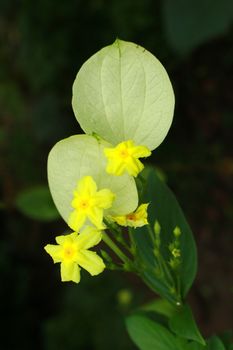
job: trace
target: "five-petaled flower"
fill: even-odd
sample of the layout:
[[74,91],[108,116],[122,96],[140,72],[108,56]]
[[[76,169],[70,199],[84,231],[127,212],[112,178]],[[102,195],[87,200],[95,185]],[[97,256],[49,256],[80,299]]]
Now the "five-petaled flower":
[[127,226],[136,228],[137,227],[141,227],[148,224],[147,217],[148,215],[147,210],[149,203],[145,203],[147,204],[142,204],[138,207],[136,211],[123,216],[119,216],[111,217],[111,219],[117,223],[122,226]]
[[78,183],[77,187],[74,191],[74,197],[70,205],[75,209],[71,213],[69,217],[68,224],[74,231],[79,231],[80,229],[85,223],[87,219],[100,230],[106,228],[103,224],[103,215],[104,209],[110,208],[115,197],[115,195],[108,189],[103,189],[97,192],[97,186],[95,182],[91,176],[84,176]]
[[141,172],[144,167],[142,163],[138,158],[151,156],[151,151],[145,146],[139,145],[135,145],[134,141],[128,140],[129,141],[124,141],[120,143],[114,148],[105,148],[104,153],[108,160],[106,171],[110,174],[119,176],[126,172],[135,177]]
[[97,255],[96,252],[90,251],[89,248],[93,247],[99,243],[102,237],[101,232],[93,227],[86,227],[79,235],[76,231],[68,235],[64,235],[56,237],[56,241],[59,245],[52,245],[48,244],[44,248],[48,254],[53,258],[54,263],[61,263],[61,281],[71,281],[79,283],[80,279],[80,266],[89,272],[92,276],[100,274],[104,270],[105,266],[102,258]]

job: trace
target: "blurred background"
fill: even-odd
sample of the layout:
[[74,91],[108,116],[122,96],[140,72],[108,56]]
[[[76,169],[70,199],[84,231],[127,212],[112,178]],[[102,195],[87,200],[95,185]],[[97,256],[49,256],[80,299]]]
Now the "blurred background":
[[199,268],[197,277],[189,297],[202,332],[207,336],[233,327],[233,237],[232,233],[233,213],[232,193],[233,159],[232,154],[233,92],[233,6],[231,0],[167,0],[161,1],[141,0],[36,0],[0,0],[0,196],[1,237],[0,242],[0,277],[1,350],[36,350],[135,349],[127,335],[124,326],[124,315],[132,308],[148,301],[154,296],[140,281],[130,275],[107,271],[95,278],[90,278],[83,270],[81,285],[61,284],[58,269],[43,249],[45,244],[54,242],[54,237],[67,229],[53,205],[47,186],[46,165],[48,152],[57,140],[81,132],[71,109],[71,89],[76,73],[87,58],[104,46],[112,43],[116,37],[140,44],[159,58],[169,73],[176,95],[176,107],[173,125],[164,143],[155,151],[152,159],[153,163],[163,171],[168,184],[174,191],[192,227],[197,244],[199,257]]

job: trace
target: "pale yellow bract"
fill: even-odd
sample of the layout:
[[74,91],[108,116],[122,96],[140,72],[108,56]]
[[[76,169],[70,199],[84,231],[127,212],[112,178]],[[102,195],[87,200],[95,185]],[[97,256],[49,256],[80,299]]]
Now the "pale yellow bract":
[[73,91],[72,104],[75,115],[81,127],[85,133],[90,135],[95,133],[108,142],[115,145],[126,140],[132,140],[139,145],[145,145],[151,150],[156,149],[163,141],[167,134],[172,122],[174,109],[174,95],[172,85],[165,69],[156,57],[144,48],[134,43],[124,41],[117,39],[113,44],[103,48],[87,60],[80,69],[73,84]]
[[79,231],[80,229],[85,223],[87,219],[100,230],[106,228],[103,224],[103,215],[104,209],[107,209],[111,207],[115,196],[109,189],[102,189],[99,191],[97,191],[97,186],[95,182],[91,176],[85,176],[78,181],[77,187],[74,191],[74,197],[70,205],[75,209],[71,213],[68,220],[68,225],[75,231]]
[[127,140],[129,141],[124,141],[120,143],[115,147],[111,148],[105,148],[104,153],[108,160],[106,171],[110,174],[119,176],[126,172],[135,177],[143,170],[144,166],[138,158],[147,157],[151,155],[151,151],[145,146],[139,145],[135,145],[134,140]]
[[111,217],[111,219],[121,226],[127,226],[137,228],[137,227],[141,227],[148,224],[147,217],[148,215],[147,210],[149,203],[145,203],[147,204],[142,204],[138,207],[136,211],[123,216],[119,216]]
[[100,257],[94,252],[88,249],[96,245],[100,242],[102,237],[101,232],[93,227],[87,227],[79,234],[75,232],[68,235],[64,235],[56,237],[56,241],[59,245],[52,245],[48,244],[44,248],[48,254],[53,258],[54,263],[61,263],[61,279],[63,282],[67,281],[71,281],[79,283],[80,279],[80,266],[89,272],[92,276],[100,274],[104,269],[105,265],[101,257]]

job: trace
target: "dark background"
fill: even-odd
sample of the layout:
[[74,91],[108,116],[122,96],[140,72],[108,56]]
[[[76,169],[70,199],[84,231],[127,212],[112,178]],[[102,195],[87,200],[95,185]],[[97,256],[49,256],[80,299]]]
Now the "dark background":
[[0,216],[1,220],[0,261],[0,308],[1,322],[0,341],[2,350],[39,349],[51,350],[96,349],[134,349],[124,329],[124,316],[131,308],[151,299],[154,295],[133,276],[108,271],[93,279],[83,272],[80,285],[61,284],[58,269],[42,249],[45,244],[54,242],[54,237],[66,230],[66,225],[57,215],[48,193],[46,174],[46,164],[48,152],[57,140],[81,132],[71,109],[71,87],[77,71],[87,58],[104,46],[112,43],[116,37],[140,44],[157,56],[166,68],[170,76],[176,94],[176,107],[173,125],[165,141],[154,153],[152,160],[163,172],[169,185],[174,191],[185,212],[193,230],[198,247],[199,259],[198,275],[189,297],[202,332],[207,336],[233,327],[233,242],[232,227],[233,219],[232,188],[233,160],[232,156],[233,92],[233,29],[232,25],[233,11],[232,1],[223,0],[180,0],[174,1],[132,0],[58,0],[18,1],[0,0],[0,145],[1,149],[0,162]]

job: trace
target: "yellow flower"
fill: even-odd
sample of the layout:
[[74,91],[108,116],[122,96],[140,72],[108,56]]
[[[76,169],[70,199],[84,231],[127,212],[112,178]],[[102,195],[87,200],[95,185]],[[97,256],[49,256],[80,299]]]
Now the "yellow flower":
[[44,248],[48,254],[53,258],[54,263],[61,263],[61,281],[71,281],[79,283],[80,279],[80,266],[89,272],[92,276],[100,274],[104,270],[105,266],[101,257],[99,257],[95,252],[88,250],[99,243],[102,237],[101,232],[96,229],[92,227],[87,227],[79,234],[75,232],[68,235],[64,235],[56,237],[56,241],[59,245],[52,245],[48,244]]
[[148,216],[147,209],[149,203],[145,203],[147,204],[142,204],[138,207],[136,211],[123,216],[119,216],[111,217],[112,220],[116,222],[120,225],[123,226],[128,226],[136,228],[137,227],[141,227],[147,224],[148,224],[147,217]]
[[151,151],[147,147],[139,145],[139,146],[135,145],[132,140],[128,140],[120,143],[114,148],[105,148],[104,153],[108,160],[108,162],[106,170],[109,174],[113,174],[118,176],[123,174],[126,170],[130,175],[136,177],[140,171],[141,172],[144,167],[142,163],[138,158],[151,156]]
[[76,190],[74,192],[74,197],[70,205],[75,209],[70,215],[68,220],[68,224],[74,231],[78,231],[83,226],[87,219],[92,223],[99,229],[104,229],[103,220],[103,210],[111,207],[115,196],[109,189],[103,189],[97,192],[97,186],[95,182],[91,176],[83,176],[78,183]]

